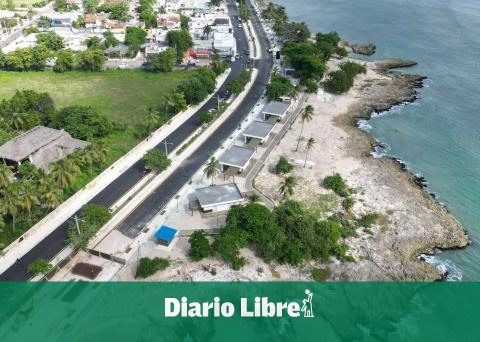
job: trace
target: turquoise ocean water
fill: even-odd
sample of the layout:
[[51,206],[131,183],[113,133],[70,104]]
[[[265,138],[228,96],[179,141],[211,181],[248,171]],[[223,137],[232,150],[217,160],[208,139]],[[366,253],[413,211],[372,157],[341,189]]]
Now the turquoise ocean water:
[[387,144],[387,153],[404,161],[413,172],[423,175],[428,180],[428,190],[435,193],[439,201],[445,204],[467,229],[473,244],[466,249],[458,251],[444,251],[434,258],[446,265],[455,278],[460,276],[464,280],[480,280],[480,0],[473,0],[277,0],[276,2],[285,6],[291,20],[307,22],[312,31],[338,31],[344,39],[359,43],[374,42],[377,46],[377,52],[372,58],[377,59],[395,57],[416,60],[419,65],[406,71],[428,76],[425,86],[419,93],[419,99],[415,104],[399,107],[374,118],[368,123],[375,138]]

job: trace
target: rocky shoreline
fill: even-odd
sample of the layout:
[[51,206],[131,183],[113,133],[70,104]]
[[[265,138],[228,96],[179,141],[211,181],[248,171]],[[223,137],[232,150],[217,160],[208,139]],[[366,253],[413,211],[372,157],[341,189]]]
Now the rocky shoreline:
[[444,271],[434,268],[419,257],[423,254],[434,255],[436,249],[444,250],[465,248],[469,243],[467,233],[461,224],[450,213],[446,207],[437,201],[434,193],[428,192],[427,181],[424,177],[415,175],[408,169],[403,161],[393,157],[373,158],[370,154],[375,145],[380,144],[368,133],[358,129],[358,120],[369,120],[373,115],[388,111],[395,106],[411,103],[418,99],[417,90],[423,87],[424,76],[395,72],[390,69],[416,65],[416,62],[396,59],[392,59],[370,63],[369,67],[381,74],[391,78],[391,83],[387,90],[372,96],[367,96],[353,109],[337,122],[342,128],[347,129],[357,142],[364,139],[363,147],[356,148],[357,156],[361,156],[365,162],[370,164],[377,163],[381,164],[385,171],[395,174],[399,172],[403,173],[406,181],[411,187],[417,189],[422,198],[422,202],[443,222],[446,229],[442,237],[437,237],[433,239],[423,239],[419,241],[412,241],[407,254],[408,258],[418,267],[418,272],[413,272],[413,277],[408,276],[404,279],[413,280],[442,280],[445,276]]

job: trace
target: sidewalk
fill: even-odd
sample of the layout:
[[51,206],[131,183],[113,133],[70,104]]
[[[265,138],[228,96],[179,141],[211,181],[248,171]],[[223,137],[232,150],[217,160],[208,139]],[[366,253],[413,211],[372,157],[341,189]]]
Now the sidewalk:
[[[222,115],[218,118],[191,144],[181,153],[177,155],[175,150],[168,155],[172,162],[168,169],[157,175],[128,202],[124,205],[106,225],[99,230],[93,239],[89,243],[88,248],[96,250],[101,245],[110,245],[104,241],[127,216],[136,208],[157,188],[170,176],[177,170],[180,165],[212,135],[235,110],[242,102],[246,96],[258,75],[258,72],[255,68],[252,72],[252,76],[250,81],[246,86],[244,90],[240,95],[236,97]],[[113,238],[114,243],[120,243],[123,241],[131,246],[135,242],[130,239],[121,239]],[[114,246],[116,250],[127,248],[129,246]],[[108,246],[109,252],[111,252],[113,246]],[[128,257],[122,256],[121,259],[128,259]]]
[[68,219],[105,188],[114,180],[139,160],[148,151],[156,146],[179,127],[210,99],[225,81],[230,72],[229,68],[224,74],[218,77],[217,82],[217,87],[213,93],[198,105],[188,108],[187,110],[176,115],[172,120],[161,127],[110,166],[83,188],[73,195],[7,247],[2,252],[0,259],[0,274],[5,271],[19,259],[50,234],[60,225]]

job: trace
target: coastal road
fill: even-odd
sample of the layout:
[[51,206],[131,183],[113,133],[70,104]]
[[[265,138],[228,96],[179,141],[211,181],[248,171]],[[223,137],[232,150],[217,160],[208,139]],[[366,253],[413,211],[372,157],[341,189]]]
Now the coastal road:
[[[135,236],[138,232],[163,205],[167,203],[206,161],[221,144],[238,126],[262,95],[268,82],[272,65],[271,55],[263,53],[264,57],[254,62],[254,66],[259,70],[257,78],[245,99],[241,104],[210,138],[195,151],[189,159],[184,162],[176,173],[171,176],[159,187],[138,207],[131,214],[118,228],[122,232],[128,236]],[[71,222],[72,217],[59,227],[26,254],[0,276],[0,281],[21,281],[29,279],[26,269],[28,265],[39,258],[51,259],[66,246],[68,228]],[[139,160],[89,202],[104,205],[108,207],[112,205],[139,181],[144,175],[144,160]],[[231,72],[225,83],[210,100],[174,132],[168,136],[166,140],[178,147],[194,132],[199,128],[201,124],[197,114],[217,106],[217,95],[223,94],[229,81],[235,79],[244,68],[245,58],[231,63]],[[234,34],[237,44],[237,49],[241,55],[244,50],[248,50],[248,42],[244,31],[236,28],[236,20],[232,17],[239,15],[233,1],[229,1],[228,6],[234,29]],[[257,31],[262,51],[267,51],[267,38],[261,27],[257,17],[253,15],[252,20]],[[163,143],[155,147],[164,151]]]

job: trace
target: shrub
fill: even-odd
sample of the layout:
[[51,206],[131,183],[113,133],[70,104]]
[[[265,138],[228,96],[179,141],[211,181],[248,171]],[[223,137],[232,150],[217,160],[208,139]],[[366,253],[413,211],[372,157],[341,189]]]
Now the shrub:
[[336,194],[342,197],[348,197],[349,193],[349,190],[345,182],[341,176],[337,173],[336,175],[330,176],[325,177],[323,184],[325,188],[333,190]]
[[292,171],[294,167],[293,165],[289,163],[285,157],[281,156],[278,161],[274,168],[274,172],[277,174],[286,174]]
[[149,170],[156,172],[160,172],[166,169],[171,163],[171,161],[164,152],[155,148],[147,152],[143,159],[144,159],[145,163],[145,167]]
[[190,247],[189,255],[193,261],[198,261],[206,257],[210,254],[211,250],[209,242],[205,233],[202,229],[201,231],[196,231],[191,235],[189,239]]
[[28,265],[27,269],[28,273],[34,276],[40,274],[45,274],[49,273],[52,269],[52,266],[48,260],[40,258]]
[[314,80],[308,79],[310,80],[305,81],[305,86],[308,93],[316,93],[318,90],[318,84]]
[[205,111],[206,112],[201,112],[199,115],[199,119],[202,124],[207,124],[213,121],[213,114],[211,112]]
[[328,267],[326,268],[313,268],[311,271],[311,275],[314,280],[318,282],[323,282],[327,280],[331,275],[331,271]]
[[152,259],[144,257],[146,258],[141,258],[136,272],[136,278],[146,278],[156,273],[157,271],[166,269],[170,264],[169,260],[156,257]]
[[377,213],[370,213],[363,215],[361,218],[357,219],[357,224],[362,227],[369,228],[378,220],[379,216]]
[[330,93],[339,94],[347,92],[353,85],[353,79],[348,76],[343,70],[338,70],[328,74],[328,77],[324,84],[325,89]]
[[348,196],[349,197],[344,198],[342,202],[342,207],[343,205],[344,210],[348,212],[353,208],[355,201],[352,197]]

